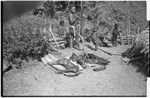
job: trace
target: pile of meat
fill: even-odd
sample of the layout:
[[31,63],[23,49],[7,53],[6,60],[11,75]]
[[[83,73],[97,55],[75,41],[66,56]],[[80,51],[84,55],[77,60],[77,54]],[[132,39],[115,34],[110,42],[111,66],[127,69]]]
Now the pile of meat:
[[[62,74],[66,76],[73,77],[73,76],[77,76],[81,74],[83,70],[89,67],[92,67],[93,69],[93,71],[101,71],[106,69],[106,65],[107,65],[111,62],[103,58],[97,56],[91,53],[85,53],[77,55],[74,53],[73,53],[70,58],[66,59],[68,58],[55,59],[55,62],[51,63],[51,61],[54,61],[54,59],[49,62],[50,61],[46,62],[50,67],[51,65],[51,68],[55,70],[57,73]],[[53,58],[52,55],[49,57]],[[43,59],[42,61],[44,61]]]

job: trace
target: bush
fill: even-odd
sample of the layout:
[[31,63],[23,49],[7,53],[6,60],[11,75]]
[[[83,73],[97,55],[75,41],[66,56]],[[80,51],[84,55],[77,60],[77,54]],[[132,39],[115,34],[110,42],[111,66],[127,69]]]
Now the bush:
[[42,31],[43,28],[48,25],[44,20],[38,17],[30,15],[26,16],[23,16],[19,18],[17,18],[11,21],[6,24],[4,24],[3,29],[3,59],[4,59],[10,62],[15,63],[15,59],[18,58],[19,58],[22,60],[26,60],[29,58],[40,60],[41,57],[48,53],[49,47],[49,46],[46,40],[43,39],[44,35],[44,34]]

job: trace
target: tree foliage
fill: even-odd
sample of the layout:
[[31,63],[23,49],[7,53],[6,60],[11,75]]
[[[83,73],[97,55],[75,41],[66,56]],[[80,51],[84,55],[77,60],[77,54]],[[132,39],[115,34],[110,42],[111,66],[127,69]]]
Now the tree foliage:
[[[51,22],[52,29],[55,34],[59,33],[60,30],[58,30],[60,25],[59,22],[63,19],[65,23],[65,26],[68,26],[67,21],[67,14],[70,10],[71,5],[74,4],[76,8],[76,12],[79,19],[82,24],[81,31],[83,31],[83,38],[87,38],[84,36],[91,35],[86,33],[91,33],[90,30],[94,29],[95,23],[100,29],[102,28],[107,31],[111,31],[115,21],[119,24],[120,30],[121,30],[126,33],[129,27],[129,25],[128,21],[130,21],[130,32],[133,33],[138,33],[134,31],[136,31],[137,27],[139,27],[140,31],[144,30],[146,26],[148,23],[146,20],[146,7],[146,3],[142,1],[141,2],[129,1],[123,2],[115,1],[117,2],[109,1],[111,2],[105,1],[45,1],[42,3],[43,9],[43,13],[46,17],[46,19],[50,19],[45,21],[44,22],[45,18],[32,15],[31,14],[17,18],[3,26],[3,58],[11,58],[12,61],[14,57],[15,58],[21,58],[23,59],[27,57],[35,57],[40,58],[40,56],[42,56],[47,53],[49,47],[47,43],[48,42],[43,39],[44,34],[42,32],[43,28],[47,26]],[[56,28],[58,32],[54,32],[53,25],[56,25]],[[98,33],[104,32],[99,30],[98,29]],[[53,22],[56,21],[55,23]]]
[[32,16],[22,16],[21,18],[17,18],[7,24],[4,24],[3,29],[3,59],[5,59],[9,61],[9,62],[13,62],[14,60],[14,59],[18,58],[23,59],[27,59],[29,57],[34,59],[38,59],[38,60],[48,52],[49,46],[45,40],[43,39],[44,33],[42,32],[42,28],[46,26],[47,24],[44,20],[38,17]]

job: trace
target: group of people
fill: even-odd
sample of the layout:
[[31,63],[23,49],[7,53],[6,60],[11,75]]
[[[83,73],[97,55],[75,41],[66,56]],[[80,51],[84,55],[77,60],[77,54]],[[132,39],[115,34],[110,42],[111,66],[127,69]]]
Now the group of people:
[[[78,17],[76,13],[76,9],[74,5],[72,5],[69,13],[68,14],[69,27],[65,38],[66,42],[65,46],[68,47],[73,48],[80,49],[80,44],[81,40],[80,31],[76,31],[76,27],[79,25],[79,21]],[[94,45],[95,46],[95,50],[96,52],[98,48],[98,44],[100,40],[103,44],[107,45],[107,44],[104,40],[104,36],[97,35],[99,34],[98,31],[98,27],[96,24],[93,29],[92,29],[90,34],[89,39]],[[121,31],[118,30],[119,26],[116,22],[114,25],[114,27],[111,33],[112,33],[112,35],[111,40],[110,40],[113,46],[116,46],[117,42],[117,37],[119,36],[119,32]],[[64,25],[64,22],[61,21],[61,25]]]

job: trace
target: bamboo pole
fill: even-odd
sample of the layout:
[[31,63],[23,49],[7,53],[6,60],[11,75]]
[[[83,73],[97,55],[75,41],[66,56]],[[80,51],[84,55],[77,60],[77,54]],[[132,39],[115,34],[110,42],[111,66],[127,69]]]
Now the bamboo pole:
[[122,31],[120,34],[121,46],[123,44],[122,39]]
[[135,37],[135,29],[134,27],[133,35],[134,35],[132,39],[132,45],[133,45]]
[[140,34],[139,31],[139,26],[137,29],[137,34],[135,31],[135,37],[134,41],[135,41],[137,36]]
[[140,33],[139,32],[139,26],[138,28],[138,32],[137,30],[139,36]]
[[126,42],[128,45],[128,31],[127,30],[125,31],[126,35]]
[[[130,35],[130,19],[128,22],[129,24],[128,31],[128,35]],[[130,43],[129,37],[131,36],[128,36],[128,46]]]
[[131,40],[131,46],[133,43],[133,38],[131,30],[131,24],[129,19],[129,29],[131,38],[130,42]]

